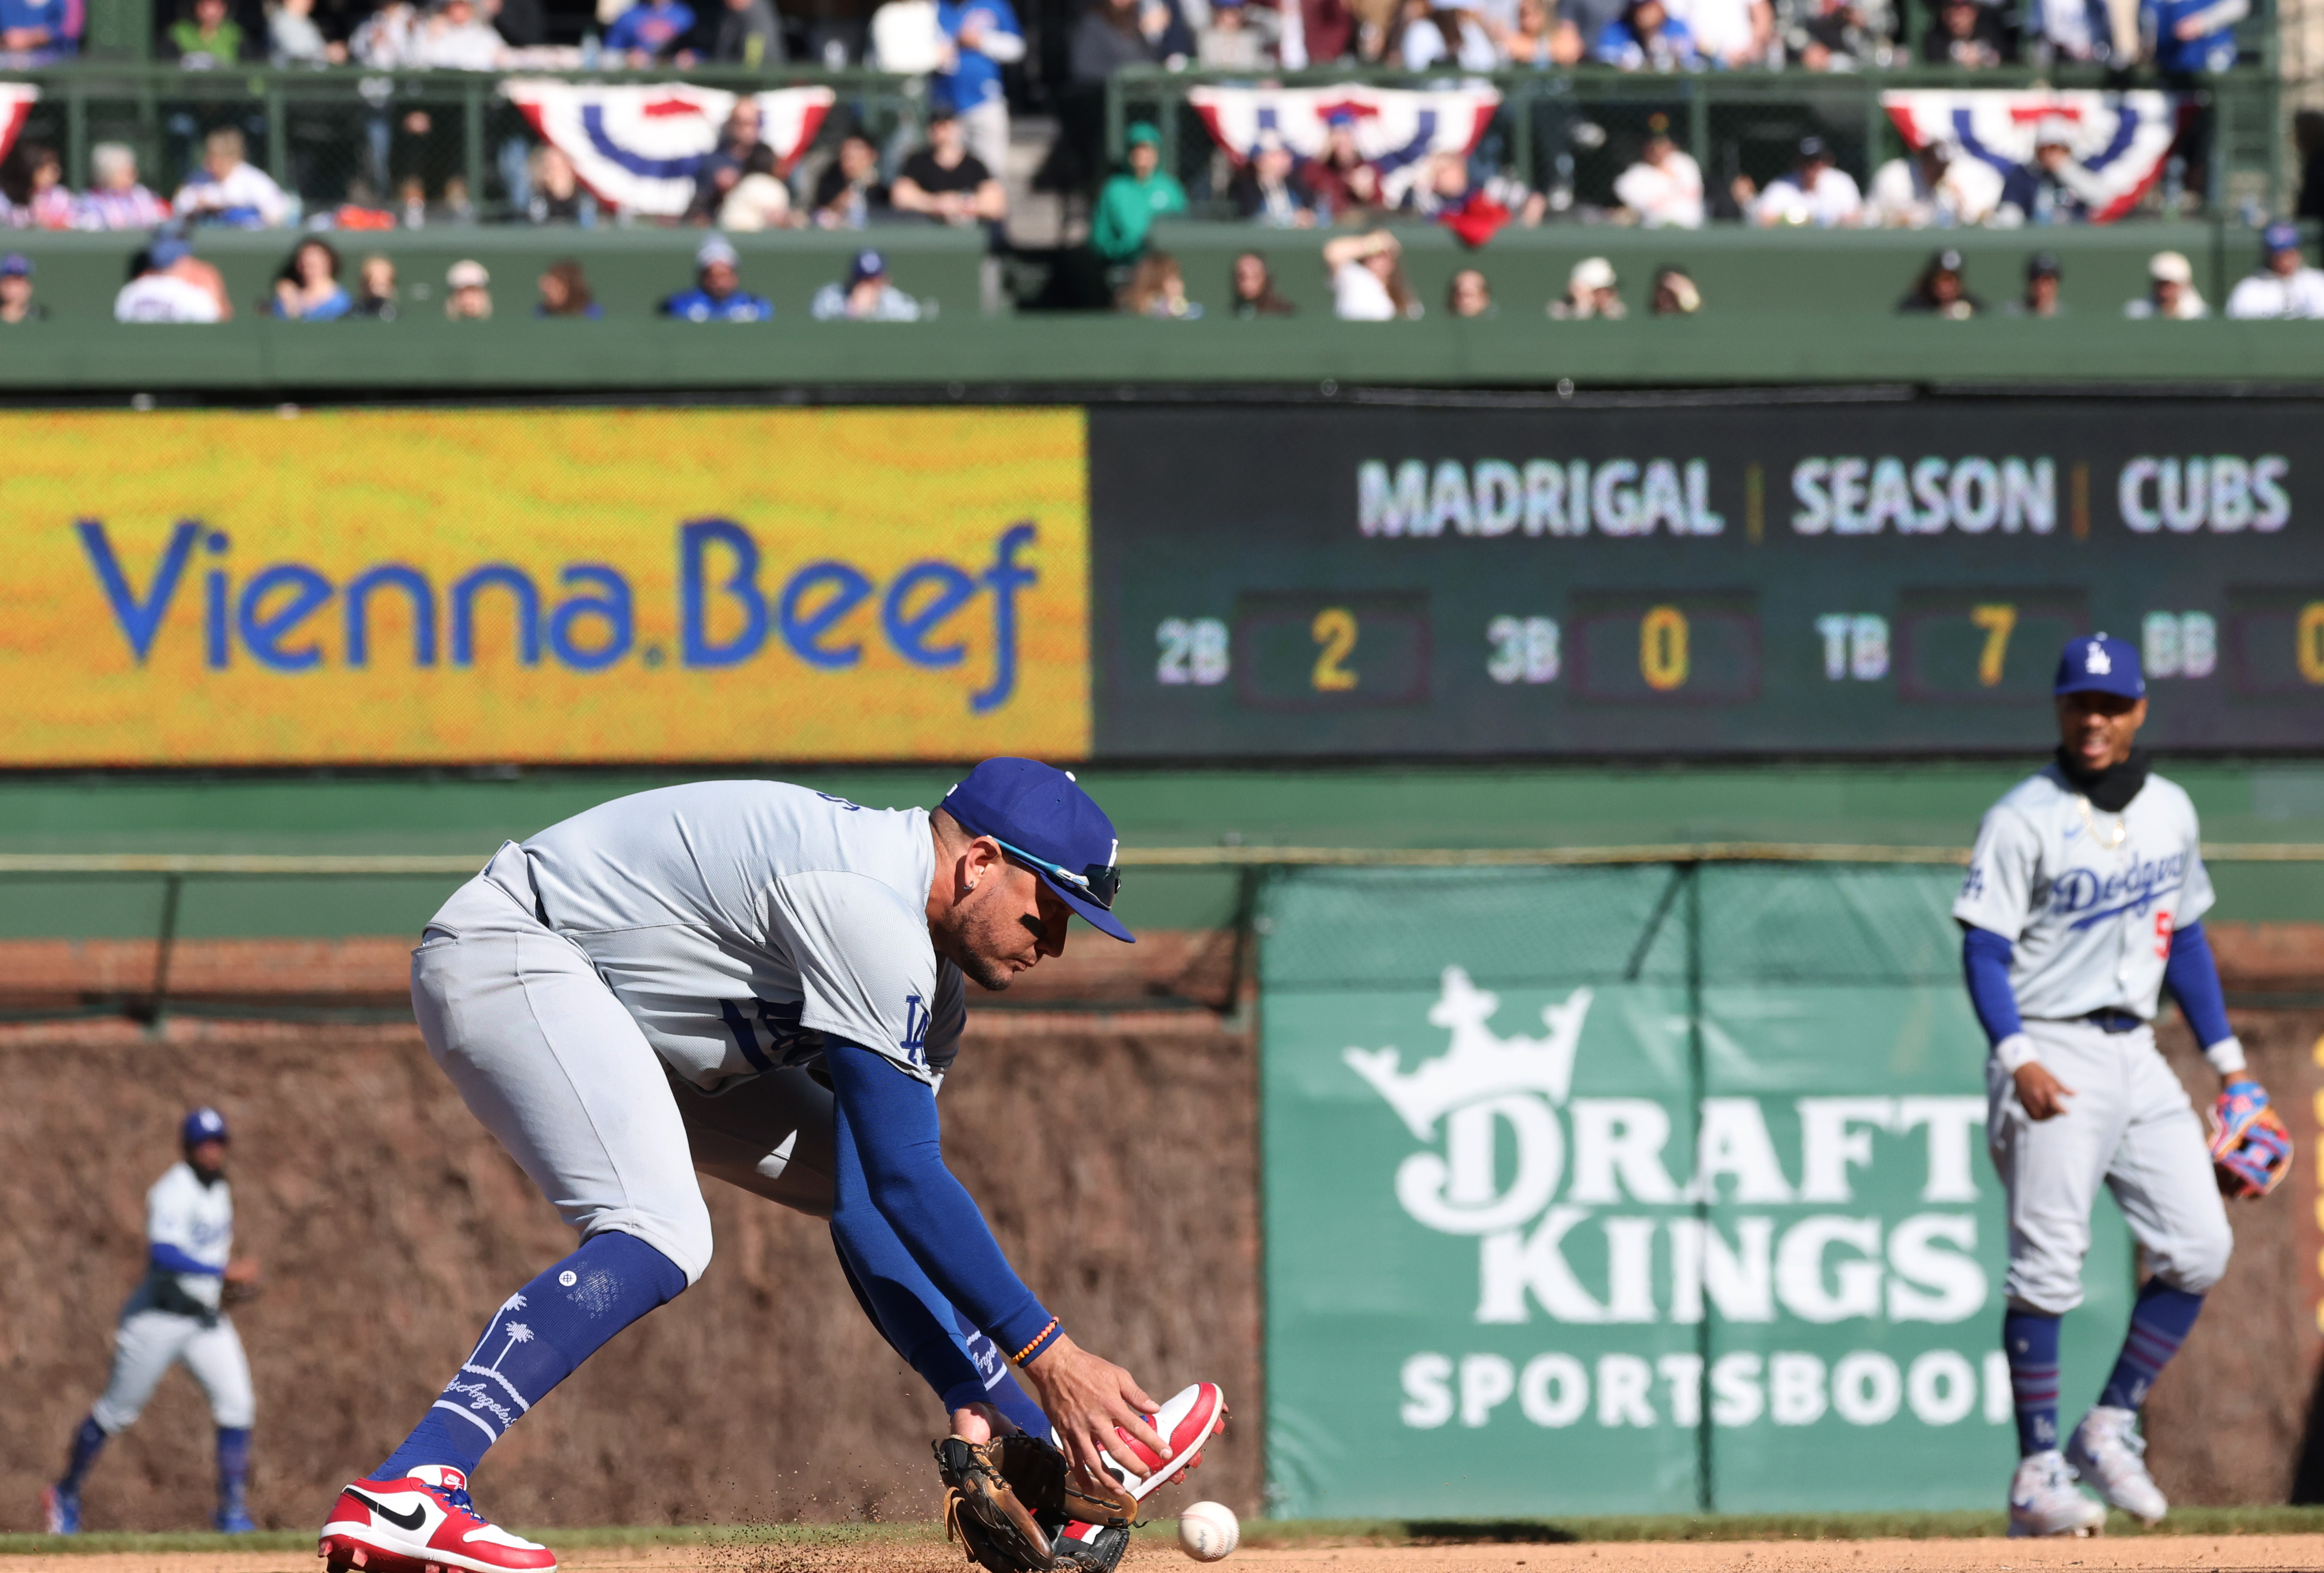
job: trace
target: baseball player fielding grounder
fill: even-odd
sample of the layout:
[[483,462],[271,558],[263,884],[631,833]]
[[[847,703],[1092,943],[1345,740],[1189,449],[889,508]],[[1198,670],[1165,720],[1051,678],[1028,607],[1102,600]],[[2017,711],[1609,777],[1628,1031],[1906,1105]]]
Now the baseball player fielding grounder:
[[[2009,1231],[2004,1342],[2013,1384],[2021,1458],[2008,1490],[2010,1535],[2087,1535],[2103,1527],[2104,1509],[2077,1488],[2078,1478],[2107,1503],[2152,1524],[2168,1507],[2145,1466],[2137,1415],[2155,1378],[2186,1338],[2233,1245],[2221,1195],[2263,1195],[2290,1168],[2290,1144],[2228,1024],[2218,976],[2200,922],[2215,897],[2200,854],[2198,818],[2185,791],[2152,772],[2134,740],[2148,712],[2136,650],[2102,634],[2068,643],[2053,685],[2062,742],[2052,765],[2011,789],[1984,817],[1954,915],[1965,929],[1964,964],[1973,1005],[1990,1040],[1988,1144],[2007,1195]],[[2104,1390],[2061,1449],[2058,1427],[2060,1320],[2080,1303],[2091,1210],[2101,1180],[2114,1193],[2153,1273],[2137,1297],[2125,1344]],[[2223,1082],[2209,1145],[2183,1088],[2155,1048],[2152,1023],[2167,986]]]
[[501,851],[430,920],[411,963],[414,1009],[430,1052],[475,1112],[582,1237],[579,1248],[509,1296],[410,1437],[337,1498],[318,1547],[331,1573],[544,1573],[554,1554],[486,1521],[469,1496],[467,1481],[489,1446],[617,1332],[695,1283],[712,1257],[711,1227],[696,1170],[829,1221],[844,1269],[869,1318],[943,1400],[953,1434],[937,1444],[949,1529],[990,1568],[1113,1568],[1142,1495],[1185,1471],[1226,1417],[1217,1388],[1204,1383],[1157,1406],[1125,1370],[1080,1348],[1010,1267],[973,1200],[944,1164],[936,1095],[960,1047],[968,978],[992,990],[1064,948],[1071,915],[1131,943],[1111,910],[1120,883],[1112,824],[1071,776],[1027,759],[989,759],[953,787],[937,810],[874,811],[794,785],[735,781],[669,787],[610,802]]
[[53,1534],[74,1534],[81,1529],[80,1492],[88,1473],[106,1442],[135,1421],[172,1364],[182,1360],[209,1399],[216,1428],[218,1502],[212,1526],[226,1533],[244,1532],[255,1528],[244,1505],[255,1404],[250,1371],[241,1340],[222,1307],[253,1290],[258,1273],[254,1259],[232,1257],[233,1204],[224,1172],[229,1135],[222,1115],[206,1106],[189,1112],[180,1126],[182,1161],[171,1166],[147,1191],[147,1273],[119,1313],[110,1381],[72,1438],[65,1474],[42,1492],[47,1530]]

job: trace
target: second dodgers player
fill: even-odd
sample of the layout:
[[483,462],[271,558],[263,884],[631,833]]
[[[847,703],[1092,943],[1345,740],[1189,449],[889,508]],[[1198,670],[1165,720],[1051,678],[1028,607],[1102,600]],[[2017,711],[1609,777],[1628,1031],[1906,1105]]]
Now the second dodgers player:
[[[2103,1525],[2104,1509],[2078,1488],[2078,1478],[2109,1504],[2152,1523],[2168,1508],[2145,1465],[2137,1414],[2154,1379],[2185,1338],[2230,1257],[2231,1235],[2203,1129],[2181,1084],[2156,1049],[2152,1025],[2168,987],[2224,1085],[2264,1102],[2231,1028],[2201,921],[2215,897],[2200,854],[2197,814],[2185,791],[2153,772],[2134,740],[2148,712],[2137,652],[2127,642],[2100,635],[2071,640],[2061,656],[2053,691],[2062,741],[2053,763],[2007,792],[1984,817],[1954,915],[1965,930],[1964,962],[1973,1004],[1993,1045],[1987,1070],[1989,1150],[2006,1190],[2009,1229],[2004,1342],[2012,1377],[2021,1457],[2008,1493],[2011,1535],[2087,1534]],[[2101,1181],[2114,1192],[2149,1266],[2118,1360],[2101,1395],[2061,1447],[2058,1428],[2060,1320],[2079,1304],[2093,1205]]]

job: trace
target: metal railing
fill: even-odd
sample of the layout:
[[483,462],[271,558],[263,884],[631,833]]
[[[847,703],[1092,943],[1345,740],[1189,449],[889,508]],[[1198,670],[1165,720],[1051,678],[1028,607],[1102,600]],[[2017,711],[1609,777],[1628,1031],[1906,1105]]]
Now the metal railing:
[[[174,66],[87,63],[0,73],[41,88],[20,137],[58,149],[69,185],[80,189],[90,179],[88,151],[98,142],[124,142],[137,152],[143,181],[166,198],[198,163],[203,136],[221,125],[243,131],[251,158],[312,214],[351,201],[388,206],[406,181],[416,179],[439,216],[456,191],[483,220],[517,216],[524,160],[539,143],[521,114],[499,90],[504,79],[572,76],[554,71],[487,72],[408,69],[236,68],[198,71]],[[867,70],[779,66],[756,71],[716,67],[589,73],[589,82],[660,84],[676,80],[742,92],[804,85],[831,87],[838,101],[818,132],[816,149],[826,149],[860,126],[882,148],[899,151],[916,140],[927,103],[926,80]]]
[[[1480,152],[1533,190],[1565,190],[1579,207],[1610,207],[1613,181],[1636,157],[1652,115],[1666,115],[1675,140],[1695,158],[1713,198],[1742,175],[1761,185],[1790,167],[1802,135],[1823,135],[1840,167],[1865,184],[1880,163],[1906,151],[1879,101],[1883,91],[1914,88],[2119,88],[2126,84],[2092,66],[2060,66],[2045,71],[2023,67],[1972,71],[1918,66],[1857,73],[1741,70],[1671,74],[1626,72],[1603,66],[1458,75],[1458,81],[1490,81],[1504,99]],[[2272,214],[2284,200],[2286,152],[2280,84],[2271,65],[2245,65],[2205,78],[2201,97],[2210,126],[2206,170],[2182,172],[2189,198],[2179,216],[2234,212],[2246,206]],[[1103,101],[1103,143],[1108,163],[1120,161],[1128,125],[1139,119],[1155,123],[1172,170],[1187,188],[1197,215],[1227,216],[1222,159],[1186,98],[1194,87],[1252,84],[1252,76],[1133,67],[1109,80]],[[1341,67],[1271,75],[1265,80],[1288,87],[1323,87],[1359,81],[1384,87],[1443,86],[1456,78],[1444,73]]]

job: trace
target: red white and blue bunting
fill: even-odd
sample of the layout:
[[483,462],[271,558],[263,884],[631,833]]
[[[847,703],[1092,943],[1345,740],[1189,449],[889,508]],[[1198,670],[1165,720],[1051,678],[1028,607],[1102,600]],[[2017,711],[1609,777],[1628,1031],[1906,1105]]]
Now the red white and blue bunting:
[[[695,170],[716,145],[719,133],[739,97],[734,93],[677,83],[655,86],[611,86],[540,79],[512,79],[502,87],[540,136],[568,156],[580,180],[602,201],[648,216],[682,216],[693,196]],[[753,95],[761,111],[761,140],[774,149],[786,173],[812,141],[836,97],[828,87],[775,89]]]
[[27,120],[32,105],[40,97],[40,88],[32,84],[0,82],[0,158],[5,158]]
[[2033,161],[2038,127],[2068,130],[2079,190],[2085,194],[2094,222],[2111,222],[2131,210],[2162,173],[2167,155],[2176,140],[2186,101],[2177,95],[2150,90],[2113,93],[2095,91],[1904,90],[1883,92],[1881,105],[1911,147],[1947,141],[2006,174]]
[[1342,114],[1351,121],[1357,147],[1386,176],[1439,152],[1469,153],[1482,136],[1500,105],[1500,95],[1489,87],[1466,87],[1430,91],[1347,86],[1317,88],[1196,87],[1187,97],[1213,139],[1238,161],[1247,159],[1264,134],[1272,132],[1297,158],[1314,158],[1325,150],[1331,119]]

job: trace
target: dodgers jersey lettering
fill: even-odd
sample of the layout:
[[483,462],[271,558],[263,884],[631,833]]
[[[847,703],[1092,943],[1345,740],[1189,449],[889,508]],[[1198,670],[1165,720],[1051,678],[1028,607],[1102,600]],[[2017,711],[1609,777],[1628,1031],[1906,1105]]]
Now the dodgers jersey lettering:
[[2216,900],[2200,854],[2198,817],[2183,789],[2153,774],[2119,816],[2089,805],[2054,763],[2006,793],[1985,815],[1953,916],[2014,942],[2010,982],[2021,1011],[2027,1018],[2061,1020],[2116,1008],[2151,1021],[2157,1012],[2172,931],[2200,920]]
[[667,1064],[705,1090],[729,1079],[818,1060],[825,1034],[885,1056],[913,1076],[935,1086],[955,1055],[965,1014],[964,979],[933,952],[925,912],[935,865],[929,815],[925,810],[873,811],[792,784],[733,780],[673,786],[613,800],[552,827],[523,843],[535,891],[511,893],[530,908],[535,893],[549,925],[581,947]]
[[223,1177],[206,1186],[185,1162],[180,1162],[168,1170],[147,1192],[147,1238],[149,1246],[171,1246],[216,1272],[163,1274],[186,1298],[212,1311],[219,1308],[224,1270],[230,1258],[232,1237],[232,1203],[228,1183]]

